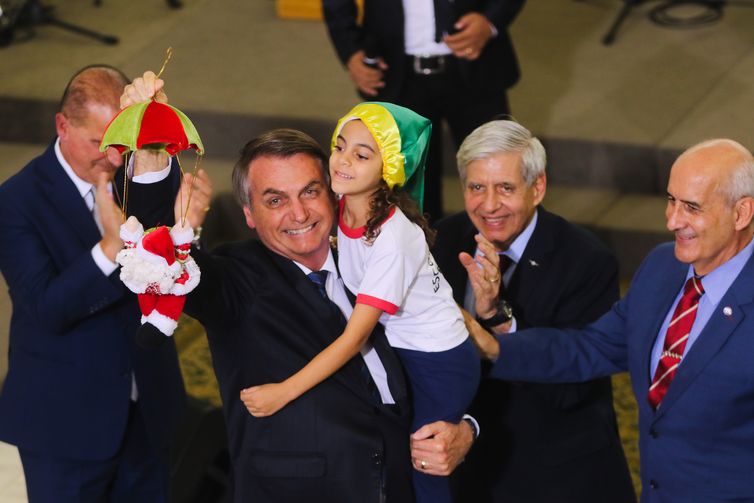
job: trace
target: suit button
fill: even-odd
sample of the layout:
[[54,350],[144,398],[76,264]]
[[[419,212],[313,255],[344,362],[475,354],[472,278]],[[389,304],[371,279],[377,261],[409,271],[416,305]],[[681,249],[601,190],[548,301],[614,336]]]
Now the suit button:
[[651,481],[650,479],[649,485],[651,489],[655,489],[655,490],[659,488],[659,486],[658,482],[653,479]]
[[382,463],[382,453],[378,451],[372,454],[372,459],[375,466],[380,466]]
[[649,432],[651,438],[656,439],[658,436],[658,432],[653,428],[651,428]]

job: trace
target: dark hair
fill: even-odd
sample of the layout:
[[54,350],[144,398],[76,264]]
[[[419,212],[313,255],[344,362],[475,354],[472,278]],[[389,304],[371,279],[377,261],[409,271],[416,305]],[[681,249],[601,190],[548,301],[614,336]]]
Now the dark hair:
[[293,129],[277,129],[263,134],[249,141],[240,151],[240,156],[233,169],[232,180],[234,195],[241,206],[251,206],[248,179],[248,171],[253,160],[262,157],[288,158],[298,154],[305,154],[316,160],[321,168],[323,178],[329,191],[328,157],[317,142],[307,134]]
[[368,217],[364,236],[368,243],[372,243],[376,239],[379,234],[381,225],[388,216],[390,211],[393,206],[397,206],[405,215],[409,220],[419,226],[424,233],[427,242],[430,249],[434,244],[436,231],[431,228],[426,217],[421,212],[416,203],[407,193],[396,186],[391,190],[384,180],[380,180],[380,186],[372,196],[370,203],[370,213]]
[[87,112],[87,105],[94,103],[110,106],[119,109],[120,98],[125,87],[130,81],[126,75],[118,69],[108,65],[98,64],[86,66],[74,74],[66,86],[59,105],[59,112],[63,113],[68,119],[75,123],[80,123],[85,119]]

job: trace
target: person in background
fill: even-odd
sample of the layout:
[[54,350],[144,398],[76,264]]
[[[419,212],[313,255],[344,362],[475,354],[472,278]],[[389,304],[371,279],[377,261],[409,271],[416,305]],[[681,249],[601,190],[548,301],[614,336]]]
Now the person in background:
[[[123,245],[118,235],[121,215],[108,188],[121,160],[99,152],[98,147],[106,126],[119,110],[119,99],[128,80],[120,70],[97,64],[77,71],[66,87],[55,121],[57,136],[45,152],[0,186],[0,233],[4,238],[0,253],[0,268],[9,288],[13,312],[10,322],[9,371],[0,396],[0,440],[18,446],[30,503],[168,501],[170,439],[184,408],[184,389],[173,342],[153,351],[138,348],[133,337],[141,319],[136,299],[120,281],[114,258]],[[170,168],[166,157],[143,151],[138,166],[159,167],[159,173],[136,170],[129,185],[128,210],[148,226],[173,221],[172,203],[180,182],[179,170]]]
[[[439,222],[437,238],[433,253],[452,287],[457,302],[473,315],[467,325],[491,329],[513,319],[518,329],[543,326],[581,327],[601,316],[619,297],[617,262],[611,252],[589,232],[544,209],[541,204],[546,192],[546,154],[540,142],[524,126],[509,120],[495,120],[480,126],[465,139],[458,152],[458,165],[466,210]],[[456,475],[459,502],[540,503],[631,502],[636,500],[617,429],[609,376],[558,384],[539,383],[524,379],[507,383],[485,376],[469,413],[479,420],[483,432]]]

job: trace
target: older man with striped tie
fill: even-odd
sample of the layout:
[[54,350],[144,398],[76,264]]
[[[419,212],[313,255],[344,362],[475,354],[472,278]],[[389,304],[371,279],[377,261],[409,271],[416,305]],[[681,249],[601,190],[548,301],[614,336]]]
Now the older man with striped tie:
[[487,357],[495,360],[492,374],[497,379],[551,382],[583,380],[629,370],[639,407],[642,502],[754,502],[754,365],[750,364],[754,353],[754,224],[754,159],[748,149],[729,139],[704,141],[683,153],[673,164],[667,190],[666,227],[675,234],[675,242],[662,245],[651,252],[637,271],[628,294],[600,319],[582,330],[533,329],[488,338],[476,331]]

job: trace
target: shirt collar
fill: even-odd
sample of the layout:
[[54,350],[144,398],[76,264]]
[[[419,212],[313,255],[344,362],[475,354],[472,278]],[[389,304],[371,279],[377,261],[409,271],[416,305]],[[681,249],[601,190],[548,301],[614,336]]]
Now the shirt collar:
[[[704,290],[704,294],[713,305],[717,305],[723,296],[727,291],[738,276],[754,251],[754,240],[751,240],[742,250],[733,257],[706,275],[701,279]],[[686,279],[694,275],[693,263],[688,268]]]
[[529,223],[521,233],[516,238],[506,251],[502,252],[502,253],[510,258],[516,264],[520,262],[522,256],[535,229],[538,218],[538,213],[535,208],[534,215]]
[[58,161],[64,170],[76,187],[83,199],[92,189],[93,185],[90,183],[80,178],[73,170],[69,163],[65,159],[60,148],[60,138],[57,138],[53,148]]
[[[337,277],[337,270],[333,254],[331,249],[328,249],[328,254],[326,259],[320,270],[328,271],[328,273],[333,274]],[[292,262],[303,271],[307,275],[314,271],[304,265],[298,262],[294,261]]]

